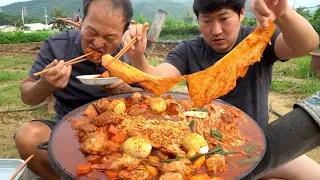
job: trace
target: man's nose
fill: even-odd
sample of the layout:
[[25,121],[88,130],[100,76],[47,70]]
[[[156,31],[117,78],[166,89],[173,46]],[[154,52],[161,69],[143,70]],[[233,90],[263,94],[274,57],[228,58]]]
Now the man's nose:
[[215,36],[217,36],[221,34],[222,32],[222,28],[220,23],[214,23],[212,29],[212,34]]
[[96,49],[97,48],[98,49],[103,47],[105,44],[105,40],[104,39],[100,37],[96,37],[94,41],[93,42],[93,43]]

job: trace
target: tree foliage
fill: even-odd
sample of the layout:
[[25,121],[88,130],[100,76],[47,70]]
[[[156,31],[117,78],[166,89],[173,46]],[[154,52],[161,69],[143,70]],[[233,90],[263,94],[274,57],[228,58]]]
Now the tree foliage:
[[61,31],[66,30],[75,29],[75,27],[71,26],[66,23],[62,21],[54,21],[57,18],[66,18],[68,17],[68,13],[64,11],[63,7],[61,4],[59,7],[55,6],[52,14],[51,15],[51,16],[53,19],[54,22],[52,28],[53,30],[57,30]]
[[[17,15],[11,15],[5,14],[1,12],[0,13],[0,26],[7,25],[9,25],[17,27],[19,29],[23,29],[22,17]],[[30,23],[36,23],[40,22],[40,19],[35,17],[31,17],[26,16],[24,19],[25,24]]]

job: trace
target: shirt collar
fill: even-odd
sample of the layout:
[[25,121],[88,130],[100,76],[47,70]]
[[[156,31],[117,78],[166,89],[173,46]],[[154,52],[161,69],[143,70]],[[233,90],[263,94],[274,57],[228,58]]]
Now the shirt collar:
[[80,30],[74,42],[74,46],[72,54],[73,58],[80,57],[78,56],[84,55],[84,53],[82,49],[81,42],[81,35]]

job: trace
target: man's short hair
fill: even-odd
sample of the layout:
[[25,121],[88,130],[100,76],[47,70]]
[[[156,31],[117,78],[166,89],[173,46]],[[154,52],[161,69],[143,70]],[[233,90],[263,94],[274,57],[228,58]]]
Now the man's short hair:
[[[83,0],[83,11],[84,15],[83,20],[87,16],[89,7],[92,2],[97,1],[110,1],[111,9],[118,10],[123,10],[125,21],[125,30],[127,29],[131,22],[131,20],[133,16],[133,11],[132,4],[130,0]],[[109,10],[108,8],[107,10]]]
[[193,6],[193,10],[197,17],[197,19],[200,13],[206,14],[207,13],[211,13],[220,10],[224,8],[229,8],[231,9],[239,15],[240,15],[240,13],[245,4],[245,0],[194,0]]

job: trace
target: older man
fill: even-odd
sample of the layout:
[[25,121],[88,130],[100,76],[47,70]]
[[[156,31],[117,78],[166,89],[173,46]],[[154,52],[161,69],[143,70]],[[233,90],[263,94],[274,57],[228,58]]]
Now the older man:
[[[64,62],[83,55],[86,48],[90,47],[99,51],[103,54],[115,54],[119,51],[119,47],[123,34],[129,25],[133,14],[132,3],[128,0],[115,1],[107,0],[88,0],[84,2],[84,20],[80,31],[65,31],[60,34],[50,36],[44,43],[30,71],[29,76],[25,79],[21,85],[21,98],[26,104],[35,105],[40,103],[53,93],[56,100],[55,109],[56,115],[53,121],[41,120],[37,120],[25,123],[18,130],[16,134],[15,141],[21,158],[25,159],[32,154],[36,155],[28,164],[28,168],[37,175],[44,179],[59,179],[59,175],[54,172],[49,163],[46,151],[38,150],[36,145],[48,140],[52,129],[59,120],[70,111],[82,105],[97,99],[111,95],[139,91],[143,90],[138,87],[133,87],[121,80],[114,84],[108,86],[100,87],[84,85],[80,81],[76,79],[76,76],[86,74],[97,74],[102,73],[107,70],[98,62],[87,61],[70,66],[64,65]],[[51,68],[49,72],[40,77],[32,76],[45,68]],[[123,61],[130,62],[124,58]]]

